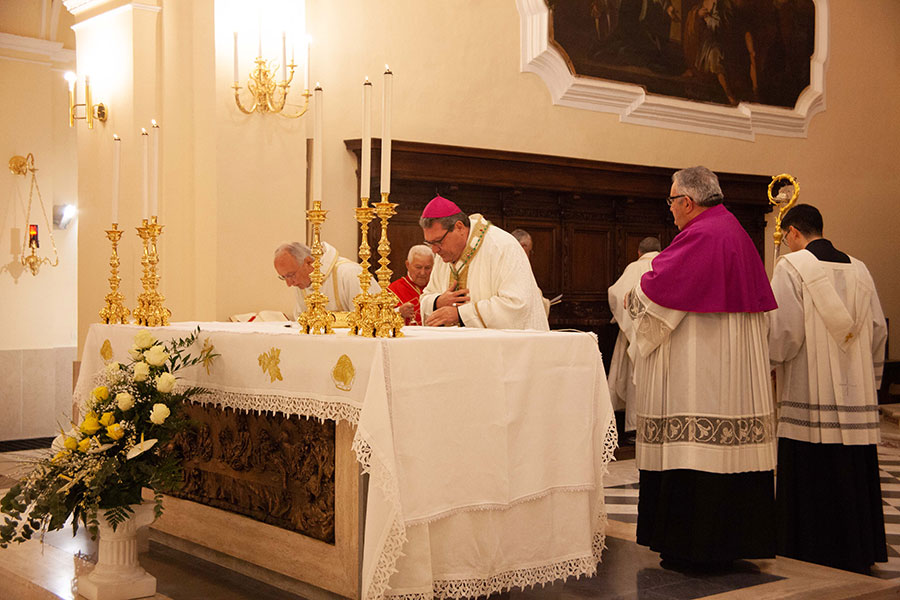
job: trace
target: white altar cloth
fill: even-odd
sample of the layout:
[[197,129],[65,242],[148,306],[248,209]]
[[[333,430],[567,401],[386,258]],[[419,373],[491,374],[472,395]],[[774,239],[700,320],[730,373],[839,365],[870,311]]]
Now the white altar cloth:
[[[603,548],[606,518],[601,481],[615,446],[615,429],[604,370],[595,338],[587,333],[483,330],[407,327],[401,339],[356,338],[341,330],[330,336],[305,336],[281,323],[215,323],[179,323],[152,331],[161,339],[183,336],[199,325],[203,342],[208,339],[220,355],[207,370],[202,364],[179,372],[179,385],[200,385],[212,391],[198,400],[238,409],[268,411],[347,421],[357,426],[353,447],[363,468],[370,473],[362,573],[362,598],[377,599],[387,596],[420,599],[469,597],[594,573]],[[107,359],[126,363],[137,326],[93,325],[86,340],[76,395],[79,400],[90,392]],[[335,369],[343,355],[352,363],[352,379],[343,359],[343,369]]]

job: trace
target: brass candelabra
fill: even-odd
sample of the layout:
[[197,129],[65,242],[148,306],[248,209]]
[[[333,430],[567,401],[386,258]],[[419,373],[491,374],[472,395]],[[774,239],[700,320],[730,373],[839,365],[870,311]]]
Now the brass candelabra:
[[325,308],[329,299],[319,290],[325,278],[321,270],[321,258],[324,252],[320,236],[321,225],[325,220],[328,211],[321,209],[321,201],[317,200],[313,202],[313,208],[307,210],[307,219],[312,225],[312,236],[313,240],[311,251],[313,258],[313,269],[310,276],[313,292],[306,296],[306,310],[297,317],[301,333],[315,335],[330,334],[334,333],[332,325],[334,318]]
[[307,112],[311,95],[308,89],[303,90],[304,104],[293,114],[289,114],[284,110],[288,106],[286,101],[296,66],[293,62],[287,65],[290,71],[287,79],[277,83],[276,68],[260,55],[254,60],[255,68],[251,72],[248,80],[247,87],[254,101],[249,109],[244,106],[240,98],[240,91],[242,87],[237,80],[233,85],[235,102],[240,111],[246,114],[252,114],[253,112],[278,114],[287,118],[298,118]]
[[121,280],[118,274],[118,269],[120,262],[117,252],[117,247],[124,231],[118,229],[117,223],[113,223],[111,229],[105,231],[107,237],[111,243],[112,248],[109,261],[110,269],[110,276],[108,280],[110,285],[110,291],[106,294],[104,307],[100,309],[99,314],[102,322],[108,324],[127,324],[130,311],[123,305],[124,297],[119,291],[119,284]]
[[389,219],[396,213],[395,209],[397,205],[388,201],[389,192],[382,192],[382,201],[374,205],[374,212],[381,221],[381,236],[378,246],[380,268],[376,272],[377,278],[381,291],[375,299],[376,308],[375,337],[403,337],[402,328],[404,324],[404,320],[395,309],[399,299],[389,288],[392,272],[389,267],[390,243],[388,239],[387,230]]
[[143,292],[137,297],[138,304],[133,312],[136,324],[152,327],[168,325],[171,311],[164,306],[165,297],[158,292],[159,276],[157,272],[157,265],[159,261],[157,249],[157,240],[162,231],[163,227],[157,223],[157,217],[153,216],[149,219],[144,219],[141,226],[136,229],[143,242],[142,264],[143,274],[141,279],[143,286]]
[[371,251],[368,241],[368,232],[369,224],[374,218],[374,209],[368,206],[369,198],[363,196],[360,201],[360,206],[355,209],[356,219],[360,226],[361,240],[359,251],[360,265],[362,269],[359,276],[361,293],[354,298],[354,305],[355,309],[348,319],[351,335],[367,337],[374,337],[376,329],[377,307],[376,297],[369,293],[370,278],[369,261]]

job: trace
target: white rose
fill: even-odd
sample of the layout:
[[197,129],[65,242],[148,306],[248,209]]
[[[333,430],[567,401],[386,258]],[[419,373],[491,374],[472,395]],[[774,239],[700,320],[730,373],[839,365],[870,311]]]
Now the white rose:
[[159,392],[164,393],[170,393],[174,389],[176,381],[176,377],[170,373],[164,371],[158,378],[156,387]]
[[120,369],[120,364],[117,362],[110,362],[106,367],[107,375],[111,377],[117,374]]
[[144,353],[144,360],[152,366],[161,366],[165,363],[169,356],[164,350],[163,346],[156,344]]
[[137,346],[133,346],[128,352],[131,357],[134,361],[138,361],[142,359],[143,355],[141,350]]
[[142,361],[135,364],[134,367],[134,381],[139,382],[145,381],[149,375],[150,368],[148,364]]
[[157,403],[153,405],[150,415],[150,421],[157,425],[162,425],[165,420],[170,414],[170,409],[165,404]]
[[139,349],[145,349],[149,348],[154,345],[156,341],[149,329],[141,329],[135,336],[134,340],[135,346]]
[[121,392],[116,395],[116,400],[118,408],[124,412],[129,410],[133,407],[135,402],[133,397],[130,393],[126,392]]

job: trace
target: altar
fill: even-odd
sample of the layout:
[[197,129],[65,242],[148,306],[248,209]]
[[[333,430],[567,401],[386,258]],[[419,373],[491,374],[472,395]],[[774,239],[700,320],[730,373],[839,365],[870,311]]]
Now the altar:
[[[204,425],[184,445],[185,485],[176,497],[166,499],[164,515],[155,526],[163,532],[347,597],[376,600],[388,596],[428,599],[472,597],[594,573],[604,547],[606,519],[602,480],[615,446],[615,425],[596,337],[585,332],[539,332],[407,327],[399,339],[357,338],[342,330],[327,336],[301,336],[290,323],[180,323],[151,330],[161,340],[182,336],[200,326],[200,343],[214,346],[218,359],[179,371],[179,385],[206,388],[187,412]],[[106,362],[126,362],[137,325],[92,325],[85,343],[75,399],[88,395]],[[360,469],[369,476],[367,493],[360,487]]]

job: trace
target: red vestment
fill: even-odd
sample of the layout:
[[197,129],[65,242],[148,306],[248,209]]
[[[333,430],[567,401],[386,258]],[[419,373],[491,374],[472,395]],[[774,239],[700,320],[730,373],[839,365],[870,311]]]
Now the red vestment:
[[408,302],[412,302],[415,312],[412,319],[406,319],[405,325],[421,325],[421,315],[419,301],[420,296],[423,290],[418,286],[406,275],[390,284],[389,289],[397,295],[399,299],[397,306]]

